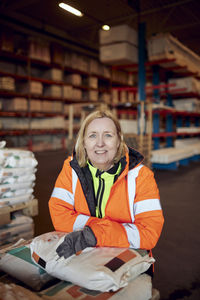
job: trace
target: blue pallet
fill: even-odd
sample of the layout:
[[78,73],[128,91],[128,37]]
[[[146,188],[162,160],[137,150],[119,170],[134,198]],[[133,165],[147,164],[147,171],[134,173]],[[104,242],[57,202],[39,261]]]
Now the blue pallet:
[[200,155],[195,155],[191,157],[190,160],[190,161],[194,161],[195,162],[200,161]]
[[152,168],[154,168],[160,170],[177,170],[179,165],[179,163],[177,160],[176,162],[168,163],[169,164],[157,163],[152,163]]
[[189,165],[189,162],[190,158],[185,158],[180,160],[179,161],[180,165],[185,166]]

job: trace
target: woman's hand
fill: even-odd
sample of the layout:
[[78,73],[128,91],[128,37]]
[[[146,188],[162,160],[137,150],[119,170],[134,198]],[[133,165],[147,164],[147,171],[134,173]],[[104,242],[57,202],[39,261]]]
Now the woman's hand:
[[78,252],[83,250],[88,247],[95,247],[97,242],[96,238],[92,230],[89,226],[86,226],[83,230],[77,231],[72,232],[66,235],[63,242],[60,244],[56,250],[57,254],[61,257],[64,256],[65,259]]

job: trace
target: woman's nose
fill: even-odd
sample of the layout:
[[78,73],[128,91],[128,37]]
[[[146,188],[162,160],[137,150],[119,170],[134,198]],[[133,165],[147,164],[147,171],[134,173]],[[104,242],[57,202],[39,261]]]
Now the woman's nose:
[[103,146],[104,144],[104,140],[103,136],[98,136],[97,143],[98,146]]

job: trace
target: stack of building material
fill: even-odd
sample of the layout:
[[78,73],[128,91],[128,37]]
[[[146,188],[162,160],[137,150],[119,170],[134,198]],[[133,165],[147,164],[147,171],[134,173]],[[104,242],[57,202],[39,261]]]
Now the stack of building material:
[[195,126],[191,126],[189,127],[177,127],[176,130],[177,133],[200,133],[200,128]]
[[[164,34],[158,34],[153,36],[149,39],[147,43],[148,53],[148,57],[150,61],[160,60],[164,59],[171,60],[176,60],[169,62],[163,62],[163,66],[168,68],[173,67],[177,65],[183,67],[182,72],[187,72],[185,73],[191,72],[195,73],[200,74],[200,57],[188,48],[185,46],[169,33]],[[180,68],[176,71],[181,72]]]
[[29,127],[29,119],[27,118],[20,118],[20,119],[16,117],[17,118],[12,117],[14,118],[6,117],[2,117],[1,119],[0,117],[1,128],[5,129],[18,130],[27,130]]
[[66,75],[65,80],[66,83],[74,85],[79,86],[82,84],[82,78],[80,74],[68,74],[70,75]]
[[28,109],[28,103],[26,98],[20,97],[15,97],[17,98],[9,99],[7,100],[9,101],[4,101],[3,103],[3,107],[4,111],[27,111]]
[[64,129],[65,127],[65,121],[63,116],[57,116],[59,117],[43,118],[35,118],[31,119],[30,126],[31,129],[41,129],[46,130],[51,129],[49,130],[58,129]]
[[173,104],[176,110],[181,111],[196,112],[200,112],[200,101],[196,98],[188,98],[184,99],[181,99],[173,100]]
[[73,87],[70,85],[64,85],[63,88],[63,96],[64,98],[68,98],[68,99],[72,98],[72,91]]
[[191,153],[190,149],[185,148],[181,148],[169,147],[170,148],[166,148],[155,150],[153,150],[152,153],[151,162],[153,163],[168,164],[173,162],[177,162],[183,159],[188,158],[193,156],[193,153]]
[[185,77],[181,78],[175,78],[169,79],[169,92],[173,94],[188,93],[193,93],[200,94],[200,81],[193,77]]
[[62,89],[60,85],[52,84],[53,85],[46,86],[44,90],[44,94],[45,96],[56,97],[61,98],[62,96]]
[[51,59],[50,54],[50,48],[48,43],[43,40],[35,38],[30,38],[29,43],[29,57],[33,59],[37,59],[43,61],[47,63],[50,63]]
[[30,105],[30,111],[33,112],[40,112],[41,110],[42,102],[41,100],[33,99],[32,99],[29,101]]
[[0,89],[10,91],[14,91],[15,89],[15,79],[9,76],[4,76],[0,77]]
[[21,238],[29,240],[30,239],[34,236],[34,225],[32,217],[28,216],[25,216],[22,211],[16,211],[12,213],[11,218],[11,223],[0,226],[0,246],[10,243],[16,242]]
[[104,63],[113,64],[117,64],[138,63],[138,47],[137,49],[138,41],[137,32],[129,26],[125,24],[122,25],[114,26],[108,31],[101,30],[99,31],[100,49],[100,61]]
[[35,183],[35,177],[37,162],[35,158],[33,153],[30,151],[8,148],[2,148],[0,151],[0,206],[11,205],[22,202],[28,201],[33,199],[33,190]]
[[118,121],[120,121],[121,129],[122,127],[122,132],[125,134],[138,134],[138,124],[137,120],[122,119]]
[[21,93],[26,94],[30,93],[36,95],[42,95],[43,93],[43,86],[41,82],[35,81],[29,81],[31,82],[20,83],[20,84],[18,83],[17,87],[17,91]]
[[200,139],[198,138],[185,138],[183,139],[176,139],[174,143],[175,147],[175,148],[180,149],[186,148],[192,153],[193,153],[194,156],[198,155],[199,157],[200,153]]
[[1,141],[0,156],[0,212],[1,210],[0,219],[0,246],[5,244],[14,242],[20,238],[32,238],[34,234],[34,226],[32,217],[24,215],[24,209],[31,207],[35,204],[36,199],[34,199],[33,190],[35,183],[36,177],[35,177],[37,162],[32,151],[5,148],[5,143]]
[[44,78],[46,78],[52,80],[58,81],[62,81],[63,77],[62,76],[62,70],[57,68],[53,68],[51,69],[47,70],[49,71],[44,72]]

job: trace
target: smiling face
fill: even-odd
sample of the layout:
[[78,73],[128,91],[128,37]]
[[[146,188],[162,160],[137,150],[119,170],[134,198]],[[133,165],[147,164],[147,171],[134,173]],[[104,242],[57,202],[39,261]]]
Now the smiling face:
[[113,162],[117,152],[119,145],[119,139],[117,133],[116,127],[113,121],[110,118],[105,117],[99,118],[93,120],[88,126],[85,133],[84,140],[84,146],[87,153],[89,159],[93,165],[93,166],[97,168],[105,171],[109,169],[113,166],[114,162]]

